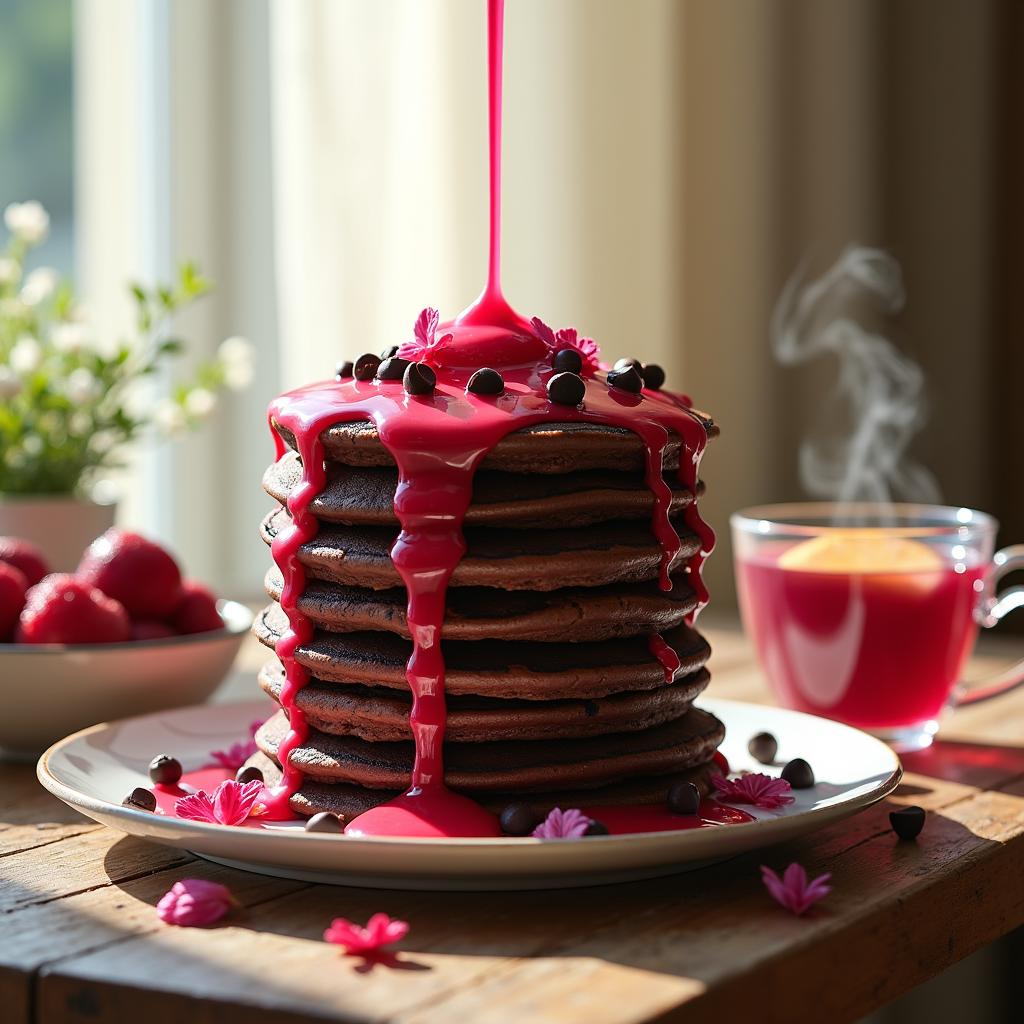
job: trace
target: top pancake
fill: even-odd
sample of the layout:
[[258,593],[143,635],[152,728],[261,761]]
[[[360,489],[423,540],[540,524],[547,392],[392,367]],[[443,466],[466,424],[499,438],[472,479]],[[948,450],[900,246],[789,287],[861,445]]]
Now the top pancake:
[[[523,428],[506,435],[482,460],[479,469],[532,474],[562,474],[582,470],[601,469],[626,472],[644,471],[646,461],[646,449],[640,437],[628,429],[588,423],[551,423]],[[326,429],[320,435],[326,459],[352,466],[394,466],[394,460],[379,438],[376,427],[372,422],[362,420],[337,424]],[[682,442],[678,435],[670,434],[664,453],[664,468],[678,468]],[[709,437],[717,435],[717,430],[708,414],[691,409],[692,414],[707,428]],[[287,428],[274,421],[273,425],[288,447],[296,449],[295,438]]]

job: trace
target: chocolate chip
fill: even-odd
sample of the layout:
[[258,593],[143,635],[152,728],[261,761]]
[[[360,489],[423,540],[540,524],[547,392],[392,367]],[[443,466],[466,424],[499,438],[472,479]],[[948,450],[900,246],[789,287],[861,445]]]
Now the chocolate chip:
[[235,781],[243,784],[255,781],[264,782],[264,776],[261,770],[254,766],[243,766],[236,771]]
[[353,363],[349,360],[344,361],[339,361],[336,365],[335,375],[337,380],[343,380],[352,378],[353,374]]
[[577,406],[583,401],[585,394],[585,383],[578,374],[567,371],[563,371],[552,376],[547,383],[547,392],[550,400],[559,404]]
[[652,390],[658,390],[665,384],[666,376],[664,369],[660,366],[652,363],[643,365],[639,371],[643,380],[645,387]]
[[605,824],[592,818],[584,834],[586,836],[610,835],[609,830]]
[[341,819],[338,815],[328,812],[319,812],[308,819],[305,823],[304,827],[306,832],[312,832],[338,834],[343,831],[343,823]]
[[639,372],[642,368],[642,364],[640,360],[629,358],[622,358],[617,360],[613,367],[613,370],[617,371],[626,369],[630,367],[634,368]]
[[129,807],[149,812],[155,811],[157,804],[156,796],[150,790],[141,787],[137,787],[127,796],[123,799],[122,806]]
[[889,818],[892,829],[900,839],[907,840],[915,839],[921,832],[925,822],[926,811],[917,805],[904,807],[890,813]]
[[522,803],[514,803],[505,807],[500,815],[500,825],[502,830],[506,835],[517,836],[529,836],[544,818],[529,805]]
[[466,390],[474,394],[487,395],[498,395],[504,391],[504,378],[497,370],[485,367],[474,372],[467,384]]
[[383,360],[378,367],[375,375],[378,380],[393,380],[397,381],[402,380],[406,369],[410,365],[410,361],[396,356],[391,356]]
[[577,350],[569,348],[558,351],[553,360],[552,365],[555,370],[561,372],[568,371],[578,375],[582,373],[583,363],[581,355]]
[[148,771],[151,779],[154,783],[169,785],[175,784],[182,778],[182,766],[178,760],[166,754],[158,754],[150,763]]
[[381,362],[379,357],[371,353],[365,353],[356,359],[353,368],[353,375],[357,381],[368,381],[372,380]]
[[781,777],[789,782],[793,789],[804,789],[813,787],[816,783],[813,770],[807,761],[801,758],[795,758],[787,763],[782,770]]
[[698,812],[701,800],[701,795],[697,786],[690,782],[678,782],[671,787],[667,796],[667,804],[670,811],[675,814],[682,815],[694,815]]
[[436,388],[436,376],[432,368],[424,363],[409,363],[404,372],[403,382],[405,390],[411,395],[423,395],[431,393]]
[[387,347],[380,353],[380,357],[382,360],[386,360],[397,355],[400,345],[393,345],[388,347]]
[[627,391],[634,394],[640,394],[643,387],[643,379],[635,366],[630,366],[617,370],[610,371],[607,376],[607,383],[612,387]]
[[775,736],[768,732],[761,732],[752,737],[748,743],[748,751],[753,758],[762,764],[769,765],[774,764],[778,751],[778,742]]

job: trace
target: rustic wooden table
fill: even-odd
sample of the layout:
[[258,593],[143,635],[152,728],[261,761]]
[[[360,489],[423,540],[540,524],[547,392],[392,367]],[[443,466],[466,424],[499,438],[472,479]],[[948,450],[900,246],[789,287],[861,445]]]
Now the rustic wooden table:
[[[1024,692],[955,715],[932,750],[905,758],[907,775],[894,798],[816,836],[677,877],[613,887],[524,894],[428,894],[334,888],[268,878],[223,868],[99,827],[59,804],[38,786],[30,765],[0,766],[0,1020],[118,1024],[129,1021],[233,1024],[272,1010],[275,1024],[329,1020],[427,1022],[570,1022],[732,1021],[749,1008],[761,1024],[798,1019],[844,1021],[866,1014],[1024,921]],[[166,927],[158,921],[153,906],[174,881],[195,876],[227,883],[244,906],[225,925],[208,930]],[[412,929],[391,967],[343,957],[319,938],[333,915],[364,920],[378,909],[408,920]],[[832,871],[835,891],[806,918],[793,918],[769,900],[759,879],[758,864],[782,866],[799,859],[812,873]],[[715,630],[714,693],[752,701],[768,699],[746,644],[733,630]],[[932,812],[918,842],[898,842],[888,828],[887,811],[910,802]],[[250,693],[251,679],[229,687],[236,699]]]

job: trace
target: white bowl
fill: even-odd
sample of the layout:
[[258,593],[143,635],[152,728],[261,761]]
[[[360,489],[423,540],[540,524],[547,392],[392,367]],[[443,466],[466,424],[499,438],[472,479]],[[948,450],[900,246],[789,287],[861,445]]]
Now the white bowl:
[[253,616],[245,606],[233,601],[220,601],[217,606],[226,627],[222,630],[154,640],[90,645],[54,645],[0,644],[0,754],[7,757],[33,757],[58,739],[95,723],[200,703],[207,699],[226,676],[251,625]]

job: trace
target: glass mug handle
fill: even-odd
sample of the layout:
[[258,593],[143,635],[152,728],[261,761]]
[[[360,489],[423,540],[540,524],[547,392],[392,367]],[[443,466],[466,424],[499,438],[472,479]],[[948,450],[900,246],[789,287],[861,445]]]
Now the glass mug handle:
[[[1024,606],[1024,586],[1014,586],[1000,593],[996,592],[999,582],[1009,573],[1024,568],[1024,545],[1014,545],[1000,550],[994,555],[991,568],[986,578],[981,600],[976,612],[977,621],[983,628],[992,628],[1010,612]],[[1024,659],[977,685],[961,684],[953,699],[954,706],[961,707],[975,704],[1000,695],[1024,683]]]

